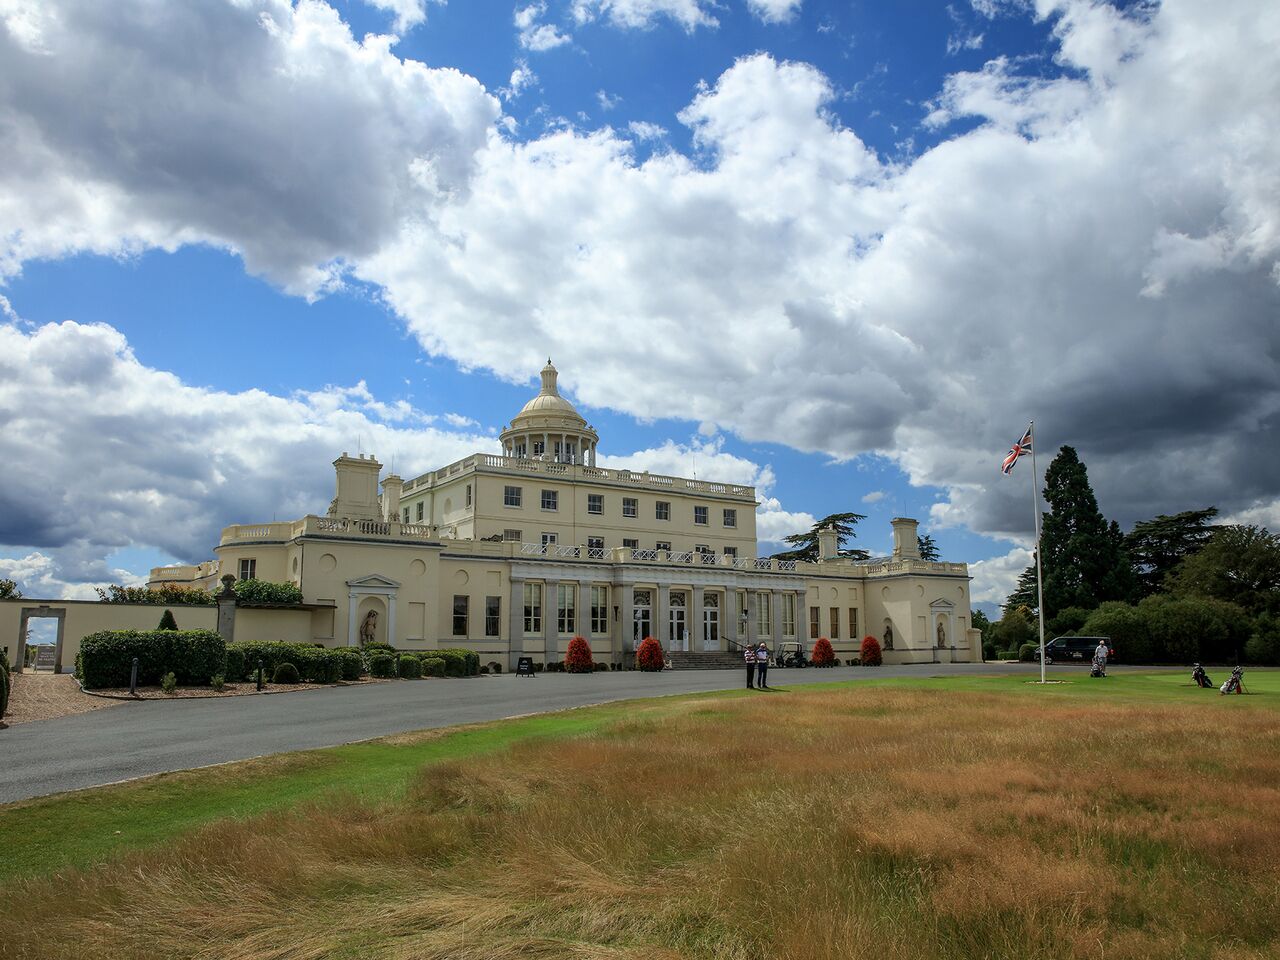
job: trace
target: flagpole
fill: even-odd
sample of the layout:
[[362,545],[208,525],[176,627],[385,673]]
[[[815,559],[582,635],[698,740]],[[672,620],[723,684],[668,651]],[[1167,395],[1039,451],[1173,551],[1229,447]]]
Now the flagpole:
[[1041,551],[1041,518],[1040,505],[1037,487],[1038,481],[1035,454],[1037,444],[1034,438],[1034,420],[1031,420],[1028,432],[1032,434],[1031,450],[1032,458],[1031,487],[1036,538],[1035,545],[1039,630],[1040,670],[1042,684],[1046,682],[1044,605],[1043,594]]

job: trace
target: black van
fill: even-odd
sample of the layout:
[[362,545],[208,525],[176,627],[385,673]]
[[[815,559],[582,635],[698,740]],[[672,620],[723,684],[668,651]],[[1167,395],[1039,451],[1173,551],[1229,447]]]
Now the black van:
[[[1045,644],[1046,663],[1079,661],[1080,662],[1091,662],[1100,640],[1105,641],[1108,649],[1108,660],[1113,659],[1115,652],[1111,645],[1110,637],[1093,637],[1073,636],[1071,637],[1057,637]],[[1034,656],[1039,659],[1038,647]]]

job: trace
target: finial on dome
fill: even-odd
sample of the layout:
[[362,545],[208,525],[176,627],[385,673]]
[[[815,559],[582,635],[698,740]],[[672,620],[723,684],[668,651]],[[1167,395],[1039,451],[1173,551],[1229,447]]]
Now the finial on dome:
[[542,395],[547,395],[558,396],[557,381],[557,370],[552,364],[549,357],[548,362],[541,372],[542,387],[540,391]]

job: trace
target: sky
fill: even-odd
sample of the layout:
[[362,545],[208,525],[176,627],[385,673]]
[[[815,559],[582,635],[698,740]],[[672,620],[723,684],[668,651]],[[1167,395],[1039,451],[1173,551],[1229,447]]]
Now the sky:
[[536,389],[538,369],[551,356],[564,390],[601,435],[601,464],[756,485],[763,553],[830,512],[863,512],[856,545],[887,554],[892,516],[916,516],[946,558],[970,563],[976,604],[992,612],[1029,561],[1034,537],[1027,463],[1003,478],[998,462],[1034,417],[1040,471],[1063,443],[1079,450],[1104,513],[1122,524],[1213,504],[1230,520],[1280,525],[1280,5],[1259,0],[1109,4],[1090,0],[954,0],[950,3],[793,0],[198,0],[0,0],[0,571],[32,597],[92,596],[96,584],[141,582],[153,565],[208,559],[222,525],[323,512],[333,491],[332,459],[344,451],[372,453],[405,478],[497,446],[496,435]]

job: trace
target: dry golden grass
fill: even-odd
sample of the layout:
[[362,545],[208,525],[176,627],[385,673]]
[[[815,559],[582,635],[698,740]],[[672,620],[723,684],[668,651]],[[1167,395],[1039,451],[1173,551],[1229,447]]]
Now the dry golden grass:
[[510,754],[423,768],[405,799],[376,806],[347,801],[207,827],[160,852],[137,853],[89,871],[28,882],[8,891],[0,923],[0,957],[366,958],[488,960],[571,958],[763,960],[855,960],[859,958],[1239,958],[1280,956],[1280,715],[1264,710],[1223,716],[1211,710],[884,688],[681,702],[643,710],[596,736],[528,745]]

